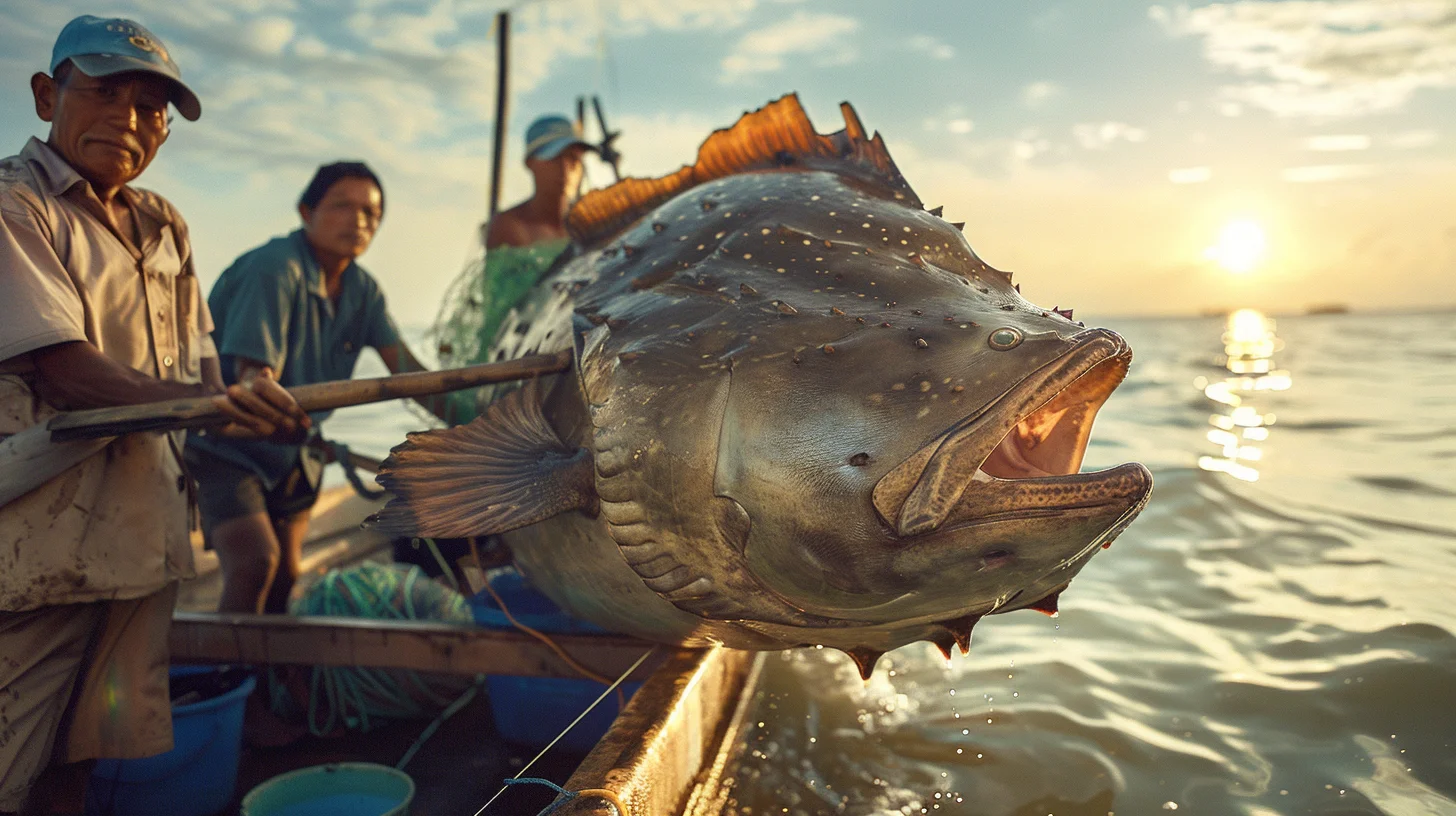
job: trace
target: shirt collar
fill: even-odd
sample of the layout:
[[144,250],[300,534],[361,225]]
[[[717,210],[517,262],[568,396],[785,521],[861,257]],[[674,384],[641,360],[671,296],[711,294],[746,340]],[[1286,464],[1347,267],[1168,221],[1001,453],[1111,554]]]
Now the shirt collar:
[[302,261],[304,274],[307,280],[307,287],[310,293],[326,301],[328,300],[325,282],[320,268],[309,244],[303,229],[298,228],[288,236],[295,244],[298,256]]
[[34,168],[39,179],[45,187],[45,193],[58,198],[77,184],[89,185],[65,159],[51,147],[32,135],[27,142],[20,154]]
[[[289,238],[295,242],[298,256],[302,259],[309,292],[331,304],[322,272],[302,227],[289,234]],[[341,276],[343,297],[347,297],[350,292],[358,288],[359,284],[356,282],[362,271],[356,261],[350,261]]]

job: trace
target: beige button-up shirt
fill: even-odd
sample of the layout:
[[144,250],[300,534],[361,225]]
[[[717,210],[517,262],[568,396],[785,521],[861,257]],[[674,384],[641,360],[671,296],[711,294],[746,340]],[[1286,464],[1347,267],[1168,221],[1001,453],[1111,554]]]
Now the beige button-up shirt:
[[[201,381],[201,359],[217,355],[210,338],[212,322],[196,279],[185,222],[170,202],[151,192],[126,187],[119,193],[131,208],[141,244],[108,228],[104,206],[84,179],[48,146],[32,137],[20,154],[0,161],[0,438],[45,420],[67,406],[50,405],[29,353],[62,342],[86,340],[112,359],[156,378],[192,383]],[[193,573],[188,521],[190,492],[180,457],[182,434],[141,433],[120,437],[102,451],[0,509],[0,610],[19,611],[43,606],[146,595]]]

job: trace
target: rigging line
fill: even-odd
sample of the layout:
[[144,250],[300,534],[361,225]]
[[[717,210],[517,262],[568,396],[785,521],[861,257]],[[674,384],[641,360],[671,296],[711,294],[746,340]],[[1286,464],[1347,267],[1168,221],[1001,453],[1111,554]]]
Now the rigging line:
[[[519,779],[579,722],[584,718],[604,699],[609,695],[649,657],[657,651],[657,646],[649,649],[628,668],[580,714],[516,774],[512,779]],[[510,784],[506,784],[472,816],[481,816],[495,800],[509,788]]]

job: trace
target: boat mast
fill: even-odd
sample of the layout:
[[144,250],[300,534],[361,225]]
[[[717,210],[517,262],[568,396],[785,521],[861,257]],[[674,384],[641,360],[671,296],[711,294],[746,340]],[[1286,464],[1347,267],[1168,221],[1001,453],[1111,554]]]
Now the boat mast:
[[497,14],[495,24],[497,39],[497,80],[493,151],[489,195],[487,225],[495,219],[499,206],[507,111],[510,13],[507,9]]

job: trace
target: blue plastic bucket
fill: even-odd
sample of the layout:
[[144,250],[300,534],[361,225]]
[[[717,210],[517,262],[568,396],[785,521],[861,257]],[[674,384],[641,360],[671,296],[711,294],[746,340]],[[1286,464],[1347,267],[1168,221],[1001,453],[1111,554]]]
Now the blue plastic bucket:
[[[588,679],[522,677],[505,675],[488,675],[486,683],[497,732],[506,741],[539,748],[549,743],[601,694],[606,686]],[[591,623],[571,617],[543,594],[530,587],[519,573],[513,570],[504,570],[492,576],[490,584],[518,622],[547,634],[600,633],[606,631]],[[605,699],[557,744],[580,754],[589,751],[608,730],[618,713],[616,694]],[[486,628],[515,629],[489,593],[482,591],[470,600],[475,621]],[[627,699],[641,687],[640,681],[620,685]]]
[[[172,706],[174,748],[165,754],[139,759],[102,759],[96,763],[87,790],[87,814],[118,816],[210,816],[225,808],[232,800],[239,764],[244,703],[257,684],[250,674],[233,687],[219,695],[193,703]],[[169,672],[172,679],[222,671],[218,666],[173,666]]]
[[387,766],[362,762],[345,762],[303,768],[274,777],[257,786],[244,797],[240,811],[241,816],[404,816],[415,794],[415,783],[406,773]]

